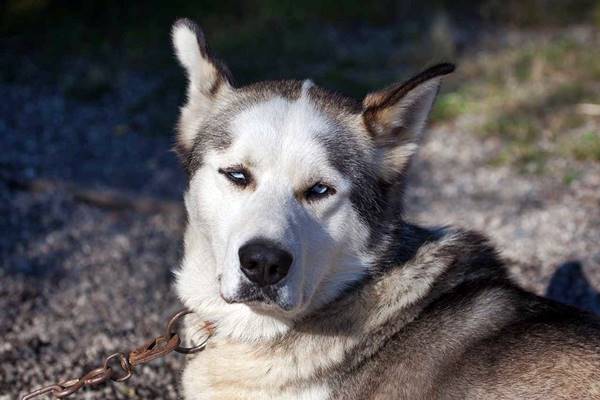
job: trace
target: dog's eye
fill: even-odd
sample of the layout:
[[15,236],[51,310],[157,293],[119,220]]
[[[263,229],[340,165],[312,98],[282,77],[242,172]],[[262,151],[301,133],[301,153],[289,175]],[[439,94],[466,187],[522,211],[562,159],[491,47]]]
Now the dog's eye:
[[326,197],[335,193],[334,189],[322,183],[317,183],[310,188],[306,191],[305,196],[308,200],[314,200]]
[[245,181],[246,179],[246,177],[244,173],[240,172],[230,172],[229,171],[228,176],[237,181]]
[[244,170],[240,169],[219,169],[218,172],[222,174],[233,183],[240,186],[247,186],[250,181],[250,176],[248,172]]

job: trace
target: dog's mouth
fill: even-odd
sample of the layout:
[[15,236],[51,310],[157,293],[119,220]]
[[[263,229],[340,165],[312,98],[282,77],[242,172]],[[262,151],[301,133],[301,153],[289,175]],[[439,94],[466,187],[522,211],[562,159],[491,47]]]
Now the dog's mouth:
[[285,311],[289,311],[292,307],[288,302],[283,300],[280,294],[280,287],[271,287],[271,286],[262,288],[249,284],[243,283],[237,293],[232,297],[221,295],[222,299],[229,304],[244,304],[254,309],[266,311],[275,309],[279,309]]

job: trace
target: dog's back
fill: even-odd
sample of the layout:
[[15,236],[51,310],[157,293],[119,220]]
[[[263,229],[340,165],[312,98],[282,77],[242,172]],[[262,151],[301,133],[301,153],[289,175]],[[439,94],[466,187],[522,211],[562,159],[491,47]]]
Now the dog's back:
[[463,356],[463,367],[457,366],[457,372],[452,374],[447,397],[441,394],[441,398],[478,398],[501,399],[511,398],[544,399],[600,399],[600,323],[597,318],[570,307],[561,305],[523,292],[515,294],[515,300],[519,302],[521,315],[501,330],[471,347]]
[[[456,265],[442,278],[447,280],[462,279],[466,280],[439,297],[422,311],[416,319],[384,340],[377,338],[381,331],[374,330],[372,342],[376,343],[384,341],[385,345],[376,351],[367,351],[371,341],[365,341],[357,354],[374,352],[374,356],[364,363],[355,362],[360,368],[349,370],[346,381],[341,379],[336,398],[353,399],[600,399],[600,319],[596,316],[523,291],[501,275],[490,279],[494,270],[503,270],[503,265],[480,265],[473,269],[466,256],[462,258],[468,264]],[[476,269],[489,270],[490,275],[469,279]]]

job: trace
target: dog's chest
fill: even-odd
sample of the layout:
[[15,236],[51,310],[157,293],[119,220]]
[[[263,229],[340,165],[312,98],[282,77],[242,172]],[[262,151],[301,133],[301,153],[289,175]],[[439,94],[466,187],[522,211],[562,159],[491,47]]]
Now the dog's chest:
[[232,400],[253,399],[305,399],[317,400],[329,398],[330,391],[327,385],[318,381],[313,376],[318,364],[309,354],[299,357],[293,352],[269,351],[246,344],[218,342],[213,341],[210,346],[187,364],[183,376],[184,399],[189,400],[213,400],[228,399]]

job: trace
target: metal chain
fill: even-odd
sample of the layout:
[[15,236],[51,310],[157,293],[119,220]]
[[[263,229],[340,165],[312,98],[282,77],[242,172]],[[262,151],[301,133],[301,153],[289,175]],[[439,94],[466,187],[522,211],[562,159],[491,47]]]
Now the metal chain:
[[49,394],[58,399],[64,398],[87,386],[93,386],[111,380],[117,382],[124,382],[132,376],[134,367],[165,356],[173,351],[184,354],[191,354],[203,350],[213,331],[213,325],[207,322],[203,328],[207,333],[207,337],[199,344],[192,347],[181,347],[181,338],[175,329],[179,320],[192,311],[184,309],[176,313],[168,322],[165,334],[150,340],[132,351],[127,355],[120,351],[109,356],[104,360],[103,365],[90,371],[81,377],[40,388],[24,396],[21,400],[30,400],[43,395]]

